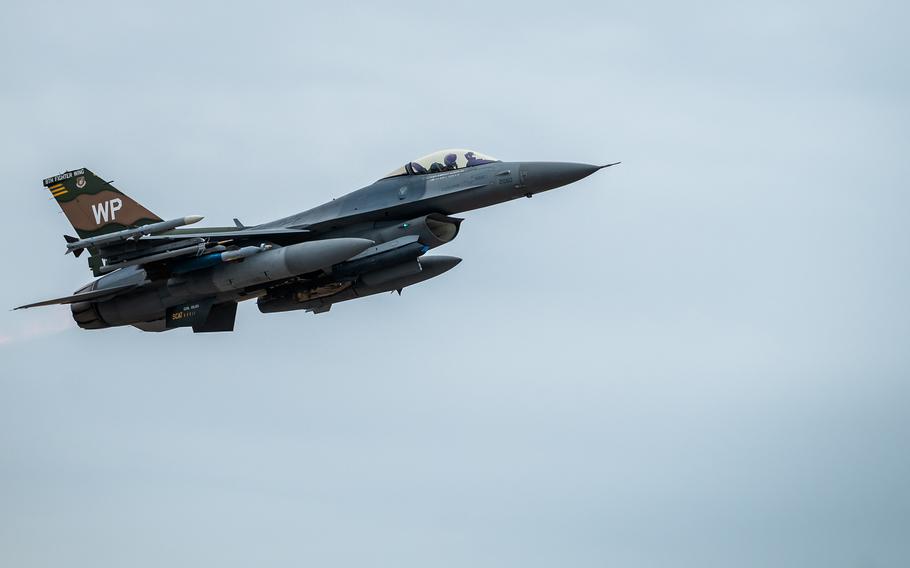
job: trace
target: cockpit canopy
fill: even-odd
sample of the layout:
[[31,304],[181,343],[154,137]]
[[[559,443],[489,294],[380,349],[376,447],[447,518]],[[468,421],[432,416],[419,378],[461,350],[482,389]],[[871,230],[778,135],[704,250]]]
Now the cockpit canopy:
[[438,151],[412,161],[388,174],[383,178],[406,175],[417,175],[447,171],[491,163],[500,161],[495,158],[468,149],[448,149]]

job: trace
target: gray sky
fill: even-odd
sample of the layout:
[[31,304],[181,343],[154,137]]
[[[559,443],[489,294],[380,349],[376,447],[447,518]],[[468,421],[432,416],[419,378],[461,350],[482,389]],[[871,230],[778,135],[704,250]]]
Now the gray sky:
[[308,208],[368,183],[411,158],[445,147],[470,147],[504,159],[625,163],[562,190],[468,214],[458,239],[438,251],[466,259],[446,276],[393,294],[340,305],[327,314],[259,314],[252,303],[241,305],[235,334],[143,333],[128,327],[91,333],[76,329],[65,306],[0,314],[0,565],[21,567],[325,565],[356,566],[906,566],[910,555],[910,354],[908,145],[910,92],[905,2],[443,4],[334,6],[295,3],[77,3],[6,2],[0,46],[0,153],[6,202],[0,217],[6,243],[2,296],[9,307],[69,293],[91,277],[83,261],[62,255],[67,223],[41,186],[43,176],[88,166],[165,218],[202,213],[207,224],[258,223]]

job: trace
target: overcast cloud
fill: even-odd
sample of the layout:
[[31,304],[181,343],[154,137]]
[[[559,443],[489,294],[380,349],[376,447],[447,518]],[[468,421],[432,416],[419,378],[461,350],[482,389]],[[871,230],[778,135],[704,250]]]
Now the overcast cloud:
[[686,566],[897,567],[910,562],[910,353],[908,145],[910,138],[909,10],[904,2],[578,3],[308,5],[300,2],[103,3],[19,2],[4,2],[0,55],[0,149],[4,267],[0,290],[8,307],[70,293],[91,278],[83,260],[63,255],[68,223],[40,185],[42,177],[87,166],[165,218],[201,213],[209,225],[263,222],[311,207],[369,183],[414,157],[445,147],[468,147],[505,159],[624,163],[561,190],[467,214],[459,238],[437,252],[466,259],[444,276],[404,291],[336,306],[329,314],[259,314],[252,302],[240,306],[235,334],[143,333],[129,327],[87,333],[75,327],[65,306],[0,314],[0,565],[7,566]]

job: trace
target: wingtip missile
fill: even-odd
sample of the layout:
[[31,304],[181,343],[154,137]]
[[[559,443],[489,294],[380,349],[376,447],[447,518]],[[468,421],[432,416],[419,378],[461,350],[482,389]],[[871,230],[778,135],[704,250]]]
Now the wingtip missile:
[[190,215],[184,217],[148,224],[94,237],[83,239],[75,239],[71,237],[66,237],[68,251],[76,252],[89,247],[119,241],[132,240],[148,235],[159,234],[183,226],[196,223],[205,217],[198,215]]

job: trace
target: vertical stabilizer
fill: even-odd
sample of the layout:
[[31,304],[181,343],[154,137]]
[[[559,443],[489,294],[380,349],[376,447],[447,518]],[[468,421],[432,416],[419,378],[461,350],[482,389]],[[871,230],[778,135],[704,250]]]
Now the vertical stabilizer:
[[45,179],[43,183],[57,202],[81,239],[92,237],[150,223],[161,221],[162,219],[86,168],[70,171]]

